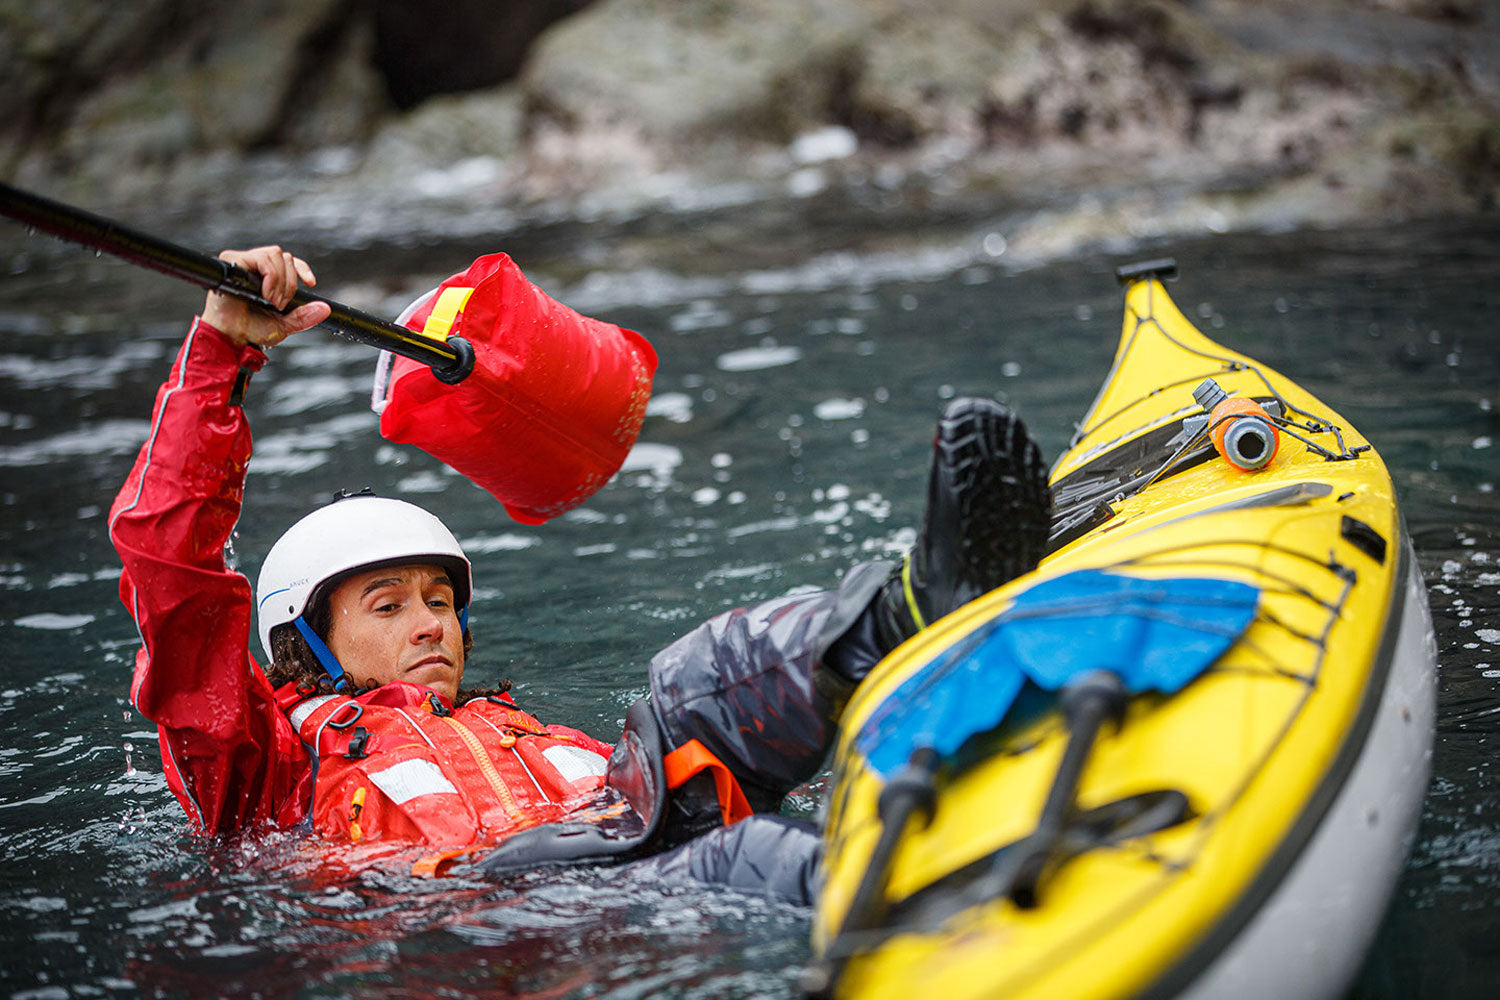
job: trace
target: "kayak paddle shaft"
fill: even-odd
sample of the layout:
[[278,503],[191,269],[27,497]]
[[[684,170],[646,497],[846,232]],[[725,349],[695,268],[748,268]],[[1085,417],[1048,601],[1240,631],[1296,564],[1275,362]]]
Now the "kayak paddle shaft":
[[107,218],[0,183],[0,213],[33,228],[206,288],[239,298],[269,310],[284,312],[310,302],[326,302],[333,312],[322,324],[340,336],[406,357],[429,366],[439,380],[452,385],[462,381],[474,367],[474,348],[463,338],[431,339],[362,311],[299,289],[284,310],[279,310],[260,295],[260,279],[245,270],[227,262],[125,226]]
[[1019,845],[1021,850],[1013,862],[1010,894],[1013,902],[1024,910],[1038,906],[1041,884],[1063,858],[1060,849],[1067,823],[1075,816],[1078,785],[1102,725],[1108,719],[1122,719],[1128,695],[1119,674],[1099,668],[1080,675],[1063,687],[1060,698],[1069,732],[1069,738],[1034,832]]

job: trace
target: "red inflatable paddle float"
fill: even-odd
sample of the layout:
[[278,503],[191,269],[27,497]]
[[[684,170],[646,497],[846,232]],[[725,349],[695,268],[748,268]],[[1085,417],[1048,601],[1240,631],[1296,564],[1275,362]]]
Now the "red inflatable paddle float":
[[411,444],[434,456],[495,496],[516,521],[536,525],[575,507],[597,491],[620,467],[640,431],[657,362],[655,351],[640,334],[578,314],[535,287],[506,254],[481,256],[467,270],[448,279],[399,320],[412,331],[437,340],[460,335],[470,342],[477,358],[472,373],[457,385],[442,384],[425,364],[386,354],[377,373],[373,406],[380,415],[380,432],[390,442]]

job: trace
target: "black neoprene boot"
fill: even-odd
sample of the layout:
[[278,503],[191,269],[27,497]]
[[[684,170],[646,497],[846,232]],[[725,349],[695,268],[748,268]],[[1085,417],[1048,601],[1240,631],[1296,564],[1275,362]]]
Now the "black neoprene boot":
[[984,398],[959,398],[948,405],[937,425],[923,525],[918,540],[900,568],[884,583],[863,615],[827,652],[824,663],[856,683],[879,659],[923,628],[974,599],[1033,569],[1044,553],[1050,531],[1051,505],[1046,469],[1039,447],[1031,440],[1023,422],[1000,403]]

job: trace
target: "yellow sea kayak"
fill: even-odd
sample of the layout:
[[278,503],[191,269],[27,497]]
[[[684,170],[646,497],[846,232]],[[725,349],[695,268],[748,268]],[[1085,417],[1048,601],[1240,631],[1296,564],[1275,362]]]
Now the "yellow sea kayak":
[[[844,715],[826,830],[826,883],[815,915],[812,990],[844,997],[1130,998],[1184,996],[1339,997],[1361,965],[1408,852],[1427,781],[1433,734],[1436,650],[1425,595],[1384,461],[1354,427],[1292,380],[1203,336],[1172,303],[1163,284],[1170,261],[1127,267],[1124,329],[1111,373],[1051,477],[1056,513],[1053,550],[1037,569],[935,623],[890,655],[862,685]],[[1094,660],[1132,685],[1094,730],[1061,710],[1083,685],[1041,680],[1051,666]],[[916,746],[925,769],[880,762]],[[1239,452],[1214,438],[1250,427]],[[1100,582],[1111,592],[1141,593],[1097,607]],[[1158,680],[1133,683],[1146,659]],[[1219,410],[1209,381],[1236,405]],[[923,728],[946,699],[944,723]]]

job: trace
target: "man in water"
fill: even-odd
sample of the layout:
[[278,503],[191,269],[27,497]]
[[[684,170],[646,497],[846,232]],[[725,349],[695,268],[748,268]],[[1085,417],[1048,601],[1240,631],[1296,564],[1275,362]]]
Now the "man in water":
[[[416,870],[437,873],[454,858],[488,853],[483,866],[496,870],[581,857],[659,855],[651,861],[662,873],[763,889],[806,900],[820,845],[812,827],[772,815],[787,792],[817,772],[834,737],[838,714],[857,684],[881,657],[927,624],[1035,566],[1050,528],[1045,468],[1019,420],[991,400],[957,399],[938,422],[923,531],[904,564],[867,563],[852,568],[835,591],[784,598],[718,615],[656,655],[650,665],[651,697],[630,709],[625,732],[613,747],[569,727],[545,724],[521,710],[504,687],[461,688],[472,639],[466,616],[473,589],[469,559],[437,517],[403,501],[364,495],[341,499],[294,524],[267,555],[254,599],[247,580],[224,565],[223,548],[238,517],[252,440],[240,400],[270,348],[327,318],[328,305],[310,302],[282,316],[211,292],[157,397],[149,436],[110,513],[110,533],[122,560],[121,597],[142,632],[131,695],[135,706],[158,725],[166,777],[197,831],[209,834],[304,825],[334,840],[417,845],[428,851]],[[282,307],[315,276],[307,263],[274,246],[220,255],[260,277],[265,300]],[[253,610],[270,664],[263,672],[247,654]]]

